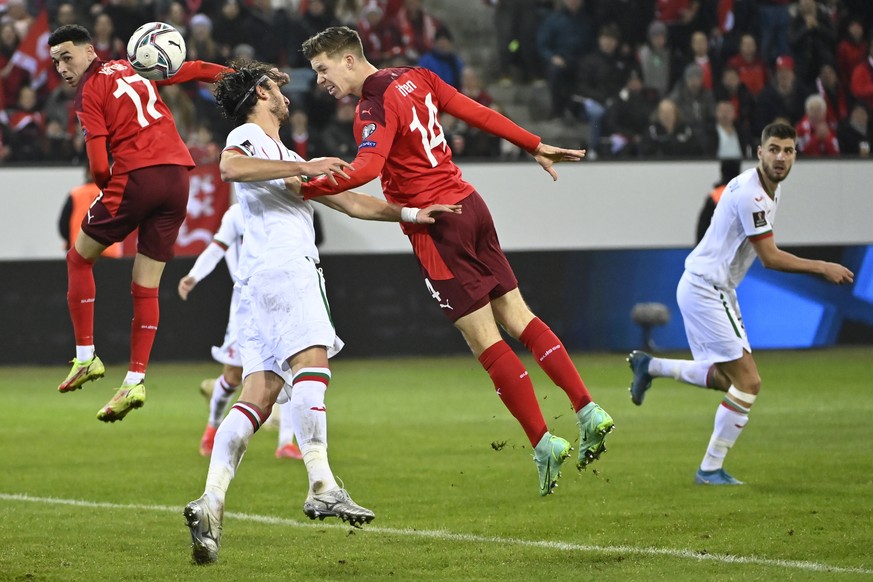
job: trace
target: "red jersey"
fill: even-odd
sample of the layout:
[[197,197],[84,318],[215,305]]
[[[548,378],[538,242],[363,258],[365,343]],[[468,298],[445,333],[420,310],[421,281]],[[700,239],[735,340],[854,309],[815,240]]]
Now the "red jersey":
[[[460,168],[455,165],[439,117],[445,112],[483,130],[508,140],[526,151],[533,151],[540,143],[539,137],[519,127],[503,116],[460,93],[429,70],[421,68],[401,67],[380,70],[365,80],[357,108],[354,129],[358,150],[349,181],[339,178],[337,187],[324,178],[303,184],[302,191],[305,198],[341,192],[364,184],[381,174],[382,189],[387,200],[398,205],[422,208],[434,204],[454,204],[471,194],[475,188],[462,179]],[[403,224],[405,233],[415,230],[414,226]]]
[[195,165],[186,146],[178,134],[171,112],[161,99],[155,83],[138,75],[126,60],[102,61],[95,59],[83,75],[77,88],[74,107],[87,141],[99,137],[106,137],[113,161],[112,174],[123,174],[139,168],[161,165],[179,165],[191,168]]

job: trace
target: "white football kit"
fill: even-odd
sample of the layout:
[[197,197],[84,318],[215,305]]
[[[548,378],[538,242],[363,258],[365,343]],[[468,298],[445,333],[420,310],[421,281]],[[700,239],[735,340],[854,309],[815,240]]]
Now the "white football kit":
[[742,357],[743,350],[751,352],[736,295],[736,289],[757,256],[751,241],[772,237],[772,230],[782,186],[778,185],[771,199],[761,181],[757,167],[744,172],[728,183],[716,207],[711,224],[703,238],[686,259],[685,270],[677,288],[677,299],[683,318],[687,336],[694,359],[715,362],[733,361]]
[[[234,184],[243,216],[245,244],[241,246],[237,285],[240,289],[240,299],[237,316],[239,346],[245,375],[262,370],[272,371],[284,377],[289,357],[309,347],[324,346],[330,358],[342,348],[343,343],[337,336],[331,320],[316,248],[312,204],[286,189],[283,179],[255,182],[241,182]],[[228,136],[225,150],[232,150],[247,156],[270,160],[303,161],[301,157],[270,137],[257,124],[247,123],[234,129]]]

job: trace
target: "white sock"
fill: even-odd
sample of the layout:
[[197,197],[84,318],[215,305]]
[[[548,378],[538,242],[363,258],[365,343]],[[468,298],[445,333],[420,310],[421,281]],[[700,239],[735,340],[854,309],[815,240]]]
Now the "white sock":
[[212,395],[210,401],[210,410],[209,425],[214,427],[219,425],[227,409],[227,407],[238,386],[229,384],[222,374],[215,382]]
[[310,491],[317,494],[338,487],[328,462],[327,451],[327,428],[324,396],[330,377],[330,371],[326,368],[303,368],[296,373],[292,385],[291,398],[288,403],[291,414],[291,420],[309,477]]
[[748,421],[749,409],[741,406],[730,400],[726,397],[719,405],[715,415],[714,428],[706,453],[700,467],[704,471],[714,471],[722,468],[728,450],[734,445]]
[[93,345],[82,346],[76,345],[76,359],[80,362],[84,362],[90,360],[95,354],[95,346]]
[[132,386],[137,384],[143,381],[146,374],[139,372],[128,371],[126,376],[121,386]]
[[294,417],[292,406],[290,400],[274,408],[274,414],[279,414],[279,430],[278,445],[280,448],[288,444],[293,443],[295,438]]
[[248,441],[260,426],[263,420],[260,411],[248,404],[238,402],[231,409],[227,416],[221,423],[215,435],[214,445],[206,480],[205,493],[211,497],[213,501],[223,506],[225,495],[246,450]]
[[707,379],[710,369],[714,364],[710,362],[690,360],[683,360],[659,358],[653,358],[649,363],[648,373],[654,377],[670,377],[682,382],[705,388],[708,388]]

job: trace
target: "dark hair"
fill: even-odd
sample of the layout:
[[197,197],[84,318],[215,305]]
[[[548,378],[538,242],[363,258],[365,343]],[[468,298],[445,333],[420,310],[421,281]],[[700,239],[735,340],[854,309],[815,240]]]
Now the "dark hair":
[[779,122],[768,124],[763,130],[761,136],[761,144],[764,144],[769,138],[786,139],[791,139],[796,141],[796,134],[795,130],[792,126]]
[[71,40],[76,45],[82,45],[93,44],[92,38],[88,30],[83,26],[76,24],[69,24],[58,27],[50,34],[47,41],[48,46],[55,46]]
[[239,123],[245,122],[257,102],[257,96],[254,89],[258,86],[268,87],[267,83],[270,79],[276,82],[281,82],[281,74],[273,70],[273,65],[251,60],[244,59],[231,62],[228,66],[234,70],[221,74],[214,90],[215,100],[225,117]]
[[360,37],[356,31],[346,26],[328,28],[305,41],[302,46],[302,51],[306,59],[310,60],[320,54],[324,53],[331,58],[342,52],[353,52],[356,56],[363,57],[363,49]]

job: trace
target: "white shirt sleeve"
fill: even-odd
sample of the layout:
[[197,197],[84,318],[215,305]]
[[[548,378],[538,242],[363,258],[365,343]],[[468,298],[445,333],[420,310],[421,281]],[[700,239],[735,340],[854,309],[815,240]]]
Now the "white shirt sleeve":
[[744,231],[748,238],[754,238],[768,233],[772,231],[772,226],[768,220],[765,199],[767,195],[762,192],[756,194],[753,192],[745,192],[737,199],[737,207],[738,217]]

